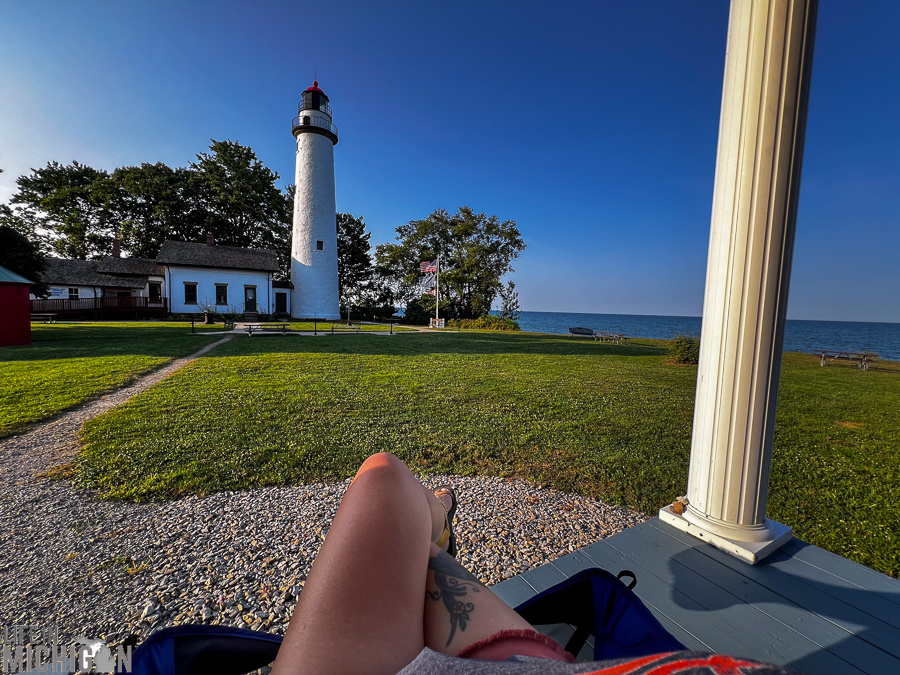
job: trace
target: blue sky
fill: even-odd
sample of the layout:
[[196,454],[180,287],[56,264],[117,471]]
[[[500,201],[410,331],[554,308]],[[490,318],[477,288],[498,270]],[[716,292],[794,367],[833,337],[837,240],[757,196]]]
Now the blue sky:
[[[392,240],[397,224],[463,205],[516,221],[529,247],[513,267],[523,309],[638,314],[700,315],[702,306],[728,12],[726,1],[604,2],[329,2],[3,2],[0,10],[0,202],[13,195],[15,177],[49,161],[79,161],[101,168],[160,161],[183,167],[214,138],[240,140],[288,182],[293,174],[294,148],[289,126],[302,90],[312,83],[314,68],[331,101],[341,140],[335,150],[338,209],[365,217],[376,243]],[[900,91],[900,3],[821,1],[789,313],[790,318],[900,322],[900,133],[897,126]]]

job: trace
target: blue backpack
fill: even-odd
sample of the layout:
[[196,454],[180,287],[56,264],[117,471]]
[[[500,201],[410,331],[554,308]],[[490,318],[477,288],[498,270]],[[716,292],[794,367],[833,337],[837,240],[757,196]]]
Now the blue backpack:
[[[686,648],[666,631],[632,590],[636,582],[635,574],[626,570],[620,573],[618,578],[598,567],[582,571],[519,605],[514,609],[532,625],[567,624],[575,625],[575,632],[565,647],[571,654],[578,654],[591,634],[595,637],[594,661],[644,656],[664,652],[682,651]],[[200,675],[206,673],[221,675],[237,675],[266,666],[275,660],[283,636],[252,630],[200,624],[176,626],[156,632],[135,649],[132,661],[133,675]],[[629,575],[633,580],[628,587],[619,579]]]
[[[548,624],[569,624],[575,626],[575,632],[565,646],[565,650],[577,656],[589,637],[594,636],[594,660],[598,661],[645,656],[664,652],[683,651],[687,649],[664,628],[632,590],[636,583],[635,574],[625,569],[617,577],[599,568],[591,568],[580,572],[518,605],[514,610],[533,625]],[[621,577],[631,577],[631,583],[627,586],[621,581]]]

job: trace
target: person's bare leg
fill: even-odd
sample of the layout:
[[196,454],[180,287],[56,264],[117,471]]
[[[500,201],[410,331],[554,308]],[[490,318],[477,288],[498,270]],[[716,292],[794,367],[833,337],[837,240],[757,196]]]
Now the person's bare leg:
[[368,458],[347,490],[302,591],[273,669],[273,675],[298,675],[306,673],[396,673],[415,658],[424,646],[423,623],[423,602],[432,534],[443,531],[445,511],[436,497],[429,494],[401,461],[385,452]]
[[531,625],[521,617],[501,599],[486,587],[454,558],[432,543],[428,565],[424,619],[425,635],[425,645],[435,651],[450,655],[456,655],[465,648],[502,630],[513,629],[532,629]]
[[[396,673],[415,658],[425,645],[450,655],[502,629],[531,627],[433,542],[443,533],[446,512],[441,500],[422,486],[403,463],[391,454],[384,453],[367,458],[345,495],[304,586],[274,666],[273,675],[301,675],[305,673]],[[443,588],[451,588],[470,615],[462,627],[458,611],[453,624],[443,596]],[[465,595],[459,595],[461,582],[466,582]]]

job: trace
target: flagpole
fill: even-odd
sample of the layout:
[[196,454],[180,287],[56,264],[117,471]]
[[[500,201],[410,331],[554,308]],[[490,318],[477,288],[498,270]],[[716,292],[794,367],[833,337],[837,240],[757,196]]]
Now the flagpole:
[[440,260],[440,255],[438,254],[436,261],[435,298],[436,296],[436,321],[440,320],[439,319],[439,302],[440,298],[439,287]]

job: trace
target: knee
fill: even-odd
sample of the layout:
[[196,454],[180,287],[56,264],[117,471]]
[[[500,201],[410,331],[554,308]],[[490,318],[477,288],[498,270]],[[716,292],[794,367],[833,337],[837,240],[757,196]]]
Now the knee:
[[378,477],[385,480],[390,480],[409,473],[409,470],[403,462],[392,453],[382,452],[373,455],[367,458],[360,467],[354,479],[354,482],[364,475],[371,478]]
[[396,455],[390,452],[379,452],[367,458],[358,469],[361,471],[368,469],[384,469],[391,468],[396,469],[400,467],[406,468],[406,465],[398,459]]

